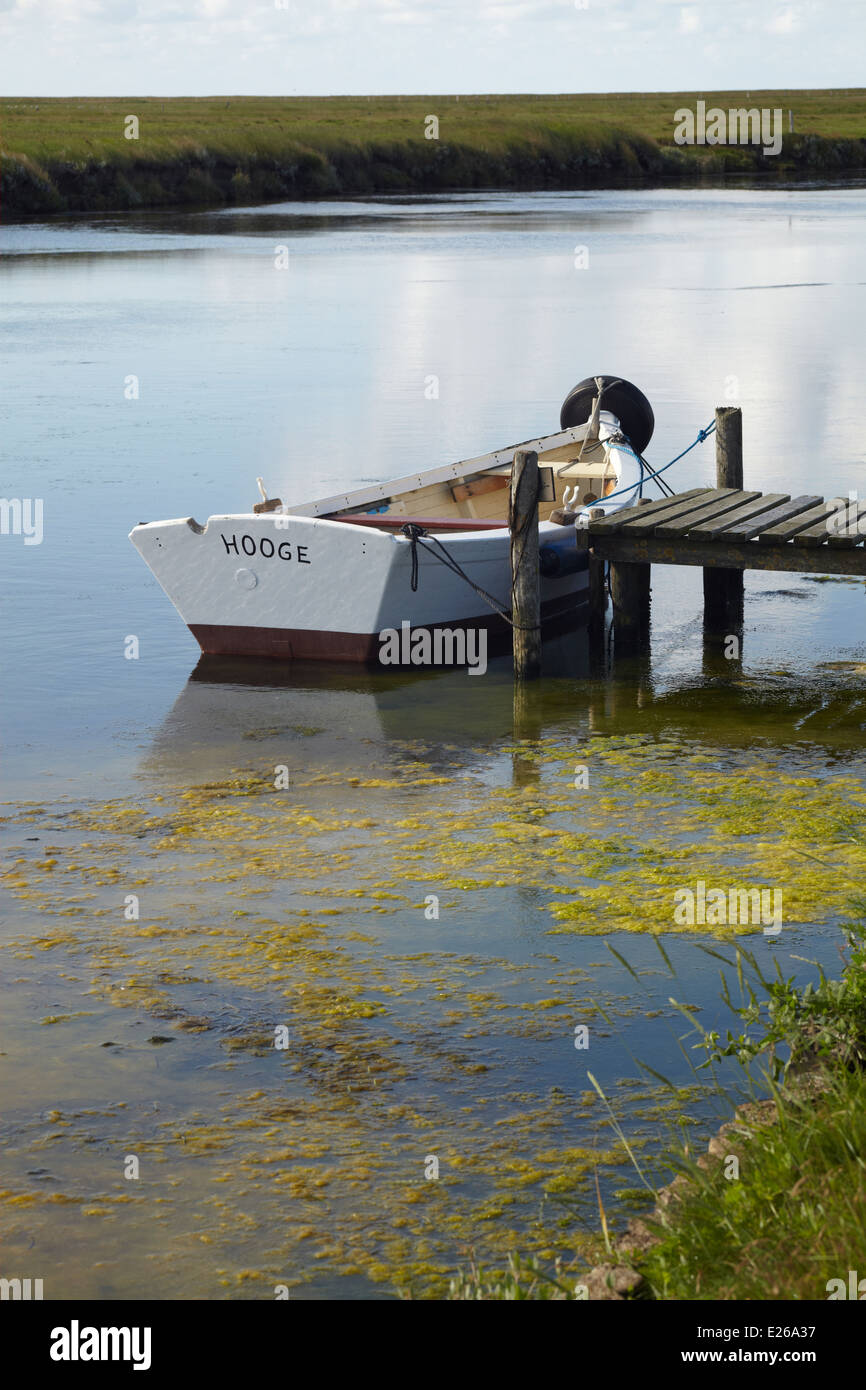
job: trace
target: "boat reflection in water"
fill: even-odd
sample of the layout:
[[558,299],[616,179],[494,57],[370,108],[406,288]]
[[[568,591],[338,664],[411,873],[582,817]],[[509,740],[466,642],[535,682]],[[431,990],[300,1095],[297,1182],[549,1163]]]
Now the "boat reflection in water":
[[214,777],[223,769],[290,761],[288,742],[306,769],[342,768],[368,771],[423,745],[424,761],[443,770],[490,763],[490,756],[513,743],[548,737],[581,749],[592,738],[629,736],[708,747],[724,758],[750,746],[770,747],[796,760],[798,747],[821,745],[830,759],[847,758],[862,747],[866,716],[861,674],[855,663],[822,664],[811,670],[748,672],[737,663],[705,660],[670,680],[646,651],[614,663],[608,634],[605,653],[591,655],[587,630],[581,626],[544,642],[542,680],[516,686],[509,656],[491,657],[485,677],[469,677],[465,668],[369,668],[350,663],[292,663],[249,658],[202,656],[161,727],[144,762],[143,771],[161,776]]
[[535,683],[525,699],[516,700],[510,656],[491,656],[484,677],[470,677],[465,668],[370,668],[351,663],[293,663],[252,658],[202,656],[158,732],[144,762],[144,772],[185,777],[216,776],[221,769],[288,760],[287,741],[300,753],[305,767],[369,768],[413,745],[424,744],[426,762],[454,767],[476,760],[481,752],[514,737],[537,738],[547,722],[573,721],[589,694],[589,649],[586,628],[580,627],[544,642],[544,681]]

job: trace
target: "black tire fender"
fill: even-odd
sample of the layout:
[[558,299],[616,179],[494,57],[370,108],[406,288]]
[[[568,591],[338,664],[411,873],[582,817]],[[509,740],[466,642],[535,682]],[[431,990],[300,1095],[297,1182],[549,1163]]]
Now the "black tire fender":
[[[601,377],[602,387],[601,409],[609,410],[619,419],[621,428],[637,454],[643,454],[654,432],[654,414],[648,398],[633,384],[621,378],[606,375]],[[568,394],[562,404],[560,415],[560,429],[572,428],[589,420],[594,400],[598,393],[595,377],[589,377],[578,383]]]

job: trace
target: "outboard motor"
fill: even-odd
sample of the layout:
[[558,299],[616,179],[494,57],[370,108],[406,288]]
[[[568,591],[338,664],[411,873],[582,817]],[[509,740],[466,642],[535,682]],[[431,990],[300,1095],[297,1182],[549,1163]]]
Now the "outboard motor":
[[649,401],[637,387],[623,379],[611,376],[599,376],[584,379],[568,393],[561,408],[560,425],[564,429],[594,421],[599,439],[605,446],[605,453],[616,474],[616,481],[609,502],[603,497],[578,511],[578,525],[585,524],[590,509],[601,509],[608,513],[633,504],[641,494],[644,470],[640,457],[652,437],[654,426],[654,414]]

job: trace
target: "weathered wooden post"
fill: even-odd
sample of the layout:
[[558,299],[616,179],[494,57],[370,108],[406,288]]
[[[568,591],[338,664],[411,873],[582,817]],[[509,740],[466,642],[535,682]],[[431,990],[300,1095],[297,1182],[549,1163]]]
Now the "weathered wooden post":
[[[704,626],[712,630],[740,625],[743,619],[743,605],[744,583],[742,570],[719,567],[703,568]],[[743,490],[742,410],[737,407],[718,407],[715,412],[716,436],[716,487]]]
[[651,568],[647,563],[610,562],[610,579],[616,636],[636,636],[645,625],[649,614]]
[[[611,595],[613,607],[615,645],[621,652],[627,653],[641,644],[649,630],[651,566],[646,563],[611,561],[609,570]],[[649,502],[650,498],[640,498],[636,505],[643,505]]]
[[575,525],[575,542],[577,550],[586,555],[588,580],[587,599],[589,607],[588,616],[588,626],[594,630],[603,627],[606,608],[605,573],[605,562],[593,551],[587,521],[605,516],[603,509],[595,508],[590,511],[588,519],[584,517],[579,518]]
[[[575,543],[578,550],[587,556],[588,597],[587,629],[589,652],[590,672],[594,677],[602,672],[604,657],[604,639],[607,596],[605,582],[605,561],[594,552],[586,518],[578,518],[583,524],[575,524]],[[594,508],[589,513],[589,520],[604,517],[604,509]]]
[[521,680],[537,678],[541,672],[541,631],[538,510],[539,486],[538,454],[534,451],[516,450],[512,470],[509,515],[511,575],[511,615],[513,623],[514,678]]
[[[589,622],[591,635],[595,637],[603,633],[606,607],[605,572],[605,562],[593,550],[590,543],[588,550],[588,592],[590,609]],[[590,521],[604,516],[604,508],[593,508],[588,515]]]

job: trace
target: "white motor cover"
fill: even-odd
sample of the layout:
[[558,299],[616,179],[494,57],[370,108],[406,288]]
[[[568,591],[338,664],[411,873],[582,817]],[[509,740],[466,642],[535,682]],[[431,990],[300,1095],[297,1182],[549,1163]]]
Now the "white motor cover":
[[[619,448],[614,444],[608,448],[608,458],[616,470],[617,480],[613,491],[616,495],[609,499],[603,498],[579,510],[576,525],[584,527],[588,524],[590,510],[603,510],[606,516],[625,506],[633,505],[640,493],[642,466],[633,451],[627,447]],[[600,410],[598,414],[598,437],[603,442],[613,437],[620,429],[620,421],[610,411]]]

